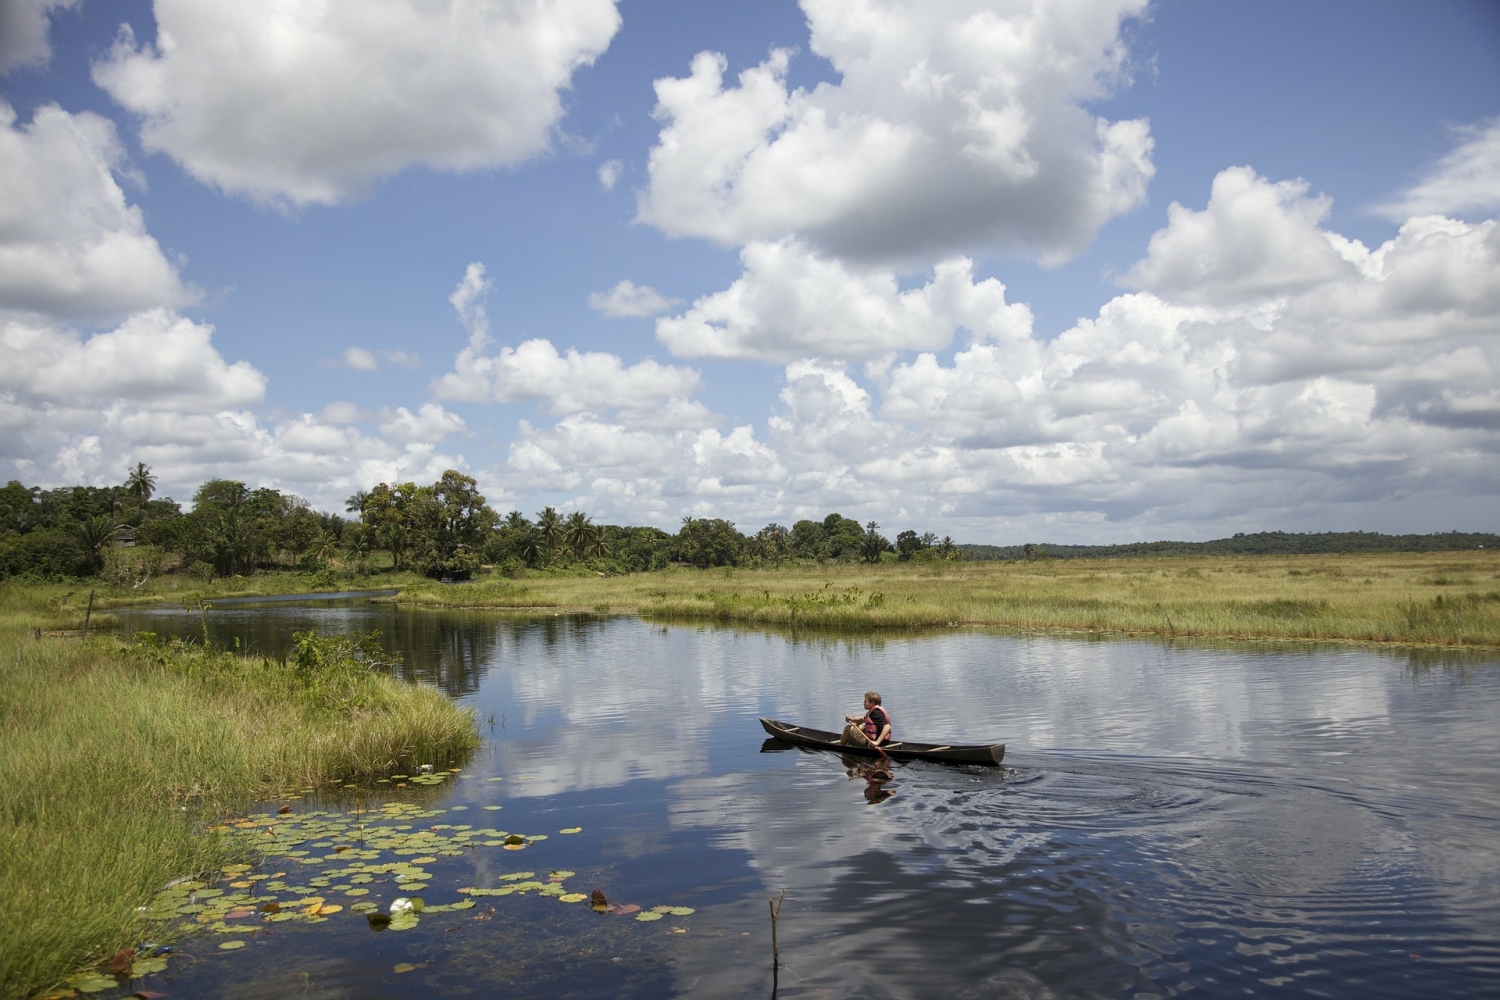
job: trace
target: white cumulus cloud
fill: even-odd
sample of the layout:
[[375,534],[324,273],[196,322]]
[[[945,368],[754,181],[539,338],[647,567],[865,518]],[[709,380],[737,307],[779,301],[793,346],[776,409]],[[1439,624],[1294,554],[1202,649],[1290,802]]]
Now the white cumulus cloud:
[[[970,334],[948,362],[932,349],[855,368],[826,349],[833,337],[784,340],[783,357],[804,345],[810,354],[787,361],[778,407],[762,434],[737,430],[743,450],[723,449],[701,430],[651,429],[625,416],[604,420],[582,412],[547,430],[524,426],[505,475],[512,488],[573,491],[581,504],[672,524],[683,512],[728,517],[748,527],[834,511],[963,538],[1089,540],[1207,534],[1272,527],[1324,530],[1349,523],[1386,530],[1438,530],[1489,518],[1500,484],[1500,224],[1419,215],[1373,250],[1323,227],[1329,204],[1301,182],[1276,182],[1233,167],[1220,174],[1201,210],[1176,206],[1129,277],[1143,289],[1119,295],[1059,336],[1039,336],[1024,305],[1005,303],[1003,287],[957,272],[950,295],[935,298],[934,341],[964,327]],[[889,313],[943,280],[939,273],[928,286],[901,293],[890,282],[861,287]],[[797,307],[782,329],[815,328],[818,314]],[[756,344],[762,358],[775,353],[747,333],[733,344]],[[715,455],[714,470],[696,463]]]
[[1169,226],[1152,236],[1147,256],[1124,276],[1124,283],[1156,291],[1175,300],[1223,304],[1288,293],[1347,276],[1356,268],[1346,240],[1318,228],[1332,206],[1329,197],[1307,197],[1308,185],[1302,181],[1271,183],[1246,167],[1226,169],[1215,178],[1207,209],[1197,213],[1174,202],[1168,209]]
[[59,406],[125,400],[144,408],[208,413],[257,403],[264,397],[266,378],[244,360],[229,365],[211,344],[212,328],[159,309],[133,315],[116,329],[84,338],[73,329],[16,315],[0,321],[0,391],[17,398]]
[[597,176],[602,188],[607,191],[612,190],[619,178],[623,170],[623,162],[618,159],[611,159],[601,164],[597,170]]
[[1440,160],[1426,177],[1388,203],[1376,209],[1382,214],[1399,222],[1413,215],[1438,214],[1460,216],[1475,212],[1490,212],[1500,209],[1500,118],[1457,130],[1460,144]]
[[606,292],[589,293],[588,302],[592,309],[614,318],[629,317],[643,318],[658,315],[679,304],[681,300],[666,297],[649,285],[638,285],[627,279],[619,282]]
[[819,254],[797,239],[752,243],[740,253],[745,273],[727,289],[697,299],[685,313],[657,320],[657,338],[678,356],[773,360],[783,361],[807,355],[843,358],[874,358],[901,349],[930,350],[946,346],[960,325],[984,334],[997,333],[1018,323],[1030,326],[1029,309],[1005,303],[1003,286],[993,278],[974,283],[971,260],[960,257],[938,263],[929,284],[902,292],[895,274],[882,268],[856,265]]
[[333,204],[361,195],[378,179],[414,165],[459,171],[515,164],[547,150],[573,73],[603,53],[621,23],[613,0],[475,0],[435,4],[417,0],[327,0],[317,3],[244,4],[221,0],[155,0],[156,44],[139,44],[128,25],[114,47],[94,68],[94,80],[142,120],[141,139],[147,150],[166,152],[198,180],[222,190],[278,205]]
[[115,329],[89,336],[32,314],[0,314],[0,469],[31,484],[119,483],[133,461],[146,461],[161,479],[163,490],[184,498],[203,479],[224,476],[291,489],[330,509],[341,509],[343,496],[384,478],[436,478],[444,468],[463,467],[462,457],[437,452],[440,439],[464,428],[460,419],[429,403],[414,414],[402,407],[385,416],[378,436],[353,426],[362,416],[351,404],[330,404],[321,418],[306,414],[268,424],[254,412],[265,396],[266,378],[245,361],[227,362],[212,344],[212,329],[161,308],[134,314]]
[[0,5],[0,75],[21,66],[45,64],[50,58],[51,52],[49,37],[50,19],[53,11],[76,7],[80,0],[4,0]]
[[[433,381],[432,390],[440,399],[469,402],[504,402],[539,401],[548,411],[559,415],[612,409],[651,410],[653,421],[701,421],[708,411],[688,398],[700,385],[700,374],[691,368],[662,364],[649,358],[627,366],[619,356],[605,352],[581,352],[571,347],[563,354],[546,338],[533,338],[513,347],[504,345],[494,354],[485,353],[490,345],[489,322],[483,298],[492,286],[482,262],[471,263],[449,300],[470,335],[469,343],[456,356],[453,370]],[[624,281],[610,293],[621,293],[621,285],[631,285],[624,295],[639,298],[642,290]]]
[[53,104],[38,108],[29,124],[19,126],[13,107],[0,100],[0,234],[0,308],[38,312],[69,319],[107,319],[139,308],[180,305],[194,299],[155,239],[146,230],[141,210],[128,202],[114,175],[123,167],[124,154],[111,121],[91,113],[70,114]]
[[470,402],[503,402],[540,401],[550,413],[563,414],[621,408],[643,409],[663,402],[686,399],[700,384],[700,375],[691,368],[661,364],[649,358],[627,366],[619,356],[604,352],[582,352],[570,348],[563,354],[547,339],[535,338],[513,347],[503,346],[495,355],[484,355],[466,347],[456,358],[454,371],[436,380],[433,387],[438,398]]
[[843,257],[902,259],[992,248],[1059,261],[1080,251],[1104,222],[1142,202],[1152,173],[1150,128],[1144,120],[1110,121],[1086,111],[1085,103],[1107,96],[1122,81],[1126,50],[1120,36],[1122,22],[1143,12],[1146,0],[1015,0],[999,5],[983,0],[938,0],[918,5],[879,0],[803,0],[813,50],[839,73],[839,82],[791,90],[785,81],[791,53],[781,49],[725,86],[726,59],[708,51],[693,58],[690,76],[657,80],[657,115],[665,124],[649,159],[649,185],[639,198],[638,217],[673,236],[698,236],[733,245],[796,235]]
[[371,351],[355,346],[351,346],[345,350],[343,358],[346,365],[351,368],[362,371],[375,371],[378,367],[378,361]]
[[414,413],[405,407],[399,407],[386,415],[379,425],[382,433],[387,438],[403,443],[421,442],[426,443],[435,443],[450,435],[463,431],[467,427],[461,417],[445,410],[441,405],[434,403],[425,403]]

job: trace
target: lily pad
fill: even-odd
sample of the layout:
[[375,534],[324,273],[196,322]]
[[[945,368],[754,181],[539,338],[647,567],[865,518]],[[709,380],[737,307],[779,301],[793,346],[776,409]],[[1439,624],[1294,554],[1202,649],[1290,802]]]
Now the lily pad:
[[487,811],[497,811],[503,808],[502,806],[498,805],[487,805],[483,807]]
[[370,890],[362,887],[358,887],[356,888],[351,888],[345,891],[345,895],[350,896],[360,896],[367,895]]
[[582,833],[582,827],[573,827],[571,828],[562,829],[558,832],[565,835]]
[[663,914],[653,911],[636,913],[635,920],[642,922],[647,922],[656,921],[662,919]]
[[244,948],[246,944],[245,941],[236,939],[222,942],[218,946],[219,950],[236,950]]
[[562,902],[571,903],[581,902],[590,898],[586,893],[567,893],[558,897]]
[[417,970],[416,964],[405,962],[395,964],[393,971],[397,974],[402,974]]
[[417,914],[410,912],[405,912],[391,917],[389,922],[388,929],[394,931],[399,931],[414,928],[421,921]]
[[690,915],[696,912],[693,907],[678,906],[676,907],[670,907],[666,912],[674,916],[685,916]]
[[522,872],[515,872],[501,875],[498,877],[500,881],[515,881],[530,880],[535,878],[536,873],[532,871],[526,871]]
[[139,978],[163,971],[167,968],[168,960],[164,957],[146,957],[136,959],[130,966],[130,978]]
[[82,993],[97,993],[114,987],[118,984],[114,978],[90,972],[81,974],[68,980],[70,986]]

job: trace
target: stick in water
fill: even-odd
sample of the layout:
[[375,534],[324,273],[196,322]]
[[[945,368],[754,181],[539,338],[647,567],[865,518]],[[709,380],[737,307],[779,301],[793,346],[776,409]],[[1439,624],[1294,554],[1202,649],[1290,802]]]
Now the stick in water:
[[778,899],[774,901],[768,898],[768,905],[770,910],[772,943],[773,947],[773,985],[772,1000],[776,1000],[779,983],[779,951],[777,941],[777,920],[782,903],[785,897],[785,892],[783,888]]

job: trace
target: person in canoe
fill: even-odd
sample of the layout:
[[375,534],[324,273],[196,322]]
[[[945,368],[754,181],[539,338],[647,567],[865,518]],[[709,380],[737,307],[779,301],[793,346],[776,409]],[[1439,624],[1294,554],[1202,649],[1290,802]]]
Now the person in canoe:
[[840,742],[845,745],[868,746],[877,747],[890,741],[892,736],[890,715],[883,709],[881,695],[874,691],[868,691],[864,697],[865,714],[861,717],[845,715],[846,725]]

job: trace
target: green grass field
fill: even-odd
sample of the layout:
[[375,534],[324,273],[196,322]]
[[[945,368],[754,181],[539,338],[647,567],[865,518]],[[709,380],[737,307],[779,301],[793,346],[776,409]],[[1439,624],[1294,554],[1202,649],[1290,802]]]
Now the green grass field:
[[628,612],[658,618],[855,629],[910,629],[965,625],[1169,636],[1342,641],[1500,648],[1500,551],[1411,554],[1152,558],[968,563],[804,565],[766,570],[674,570],[612,577],[530,575],[518,581],[489,577],[457,586],[411,581],[399,601],[420,606]]
[[112,637],[34,639],[33,628],[51,632],[81,625],[82,608],[60,605],[58,588],[0,587],[0,800],[0,996],[28,997],[140,940],[147,927],[136,909],[172,878],[208,872],[237,857],[231,841],[204,831],[204,826],[252,802],[345,778],[373,777],[415,764],[460,762],[478,743],[476,719],[433,689],[402,683],[348,662],[323,664],[316,669],[175,645],[124,645]]

